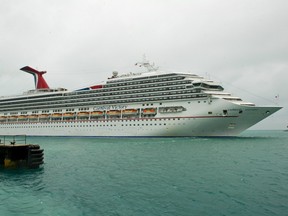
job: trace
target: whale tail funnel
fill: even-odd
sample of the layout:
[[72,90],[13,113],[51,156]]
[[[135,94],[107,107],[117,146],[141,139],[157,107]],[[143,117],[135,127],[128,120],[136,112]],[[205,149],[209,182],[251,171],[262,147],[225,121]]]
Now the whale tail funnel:
[[20,70],[24,71],[33,75],[34,77],[35,86],[36,90],[41,89],[50,89],[48,85],[43,77],[43,73],[44,74],[47,72],[45,71],[38,71],[28,66],[26,66],[20,69]]

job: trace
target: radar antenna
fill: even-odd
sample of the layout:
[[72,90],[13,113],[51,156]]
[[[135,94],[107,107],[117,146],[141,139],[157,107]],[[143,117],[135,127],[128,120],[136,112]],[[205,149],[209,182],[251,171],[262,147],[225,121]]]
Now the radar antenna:
[[155,66],[155,63],[149,64],[151,63],[147,60],[145,55],[143,55],[143,60],[142,62],[138,62],[134,65],[136,66],[143,67],[147,68],[148,72],[155,71],[156,71],[160,68],[157,66]]

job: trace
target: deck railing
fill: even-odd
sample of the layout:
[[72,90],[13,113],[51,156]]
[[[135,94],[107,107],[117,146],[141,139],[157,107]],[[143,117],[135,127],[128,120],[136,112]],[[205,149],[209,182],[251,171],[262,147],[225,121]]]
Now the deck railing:
[[11,144],[9,145],[20,144],[26,144],[26,135],[0,135],[0,145],[4,145]]

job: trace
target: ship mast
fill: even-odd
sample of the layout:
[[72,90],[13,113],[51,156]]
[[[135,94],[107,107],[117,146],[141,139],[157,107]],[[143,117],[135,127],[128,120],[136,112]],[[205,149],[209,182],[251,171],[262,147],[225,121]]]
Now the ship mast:
[[157,66],[155,66],[155,63],[149,64],[151,63],[147,60],[145,55],[143,55],[143,59],[142,62],[137,62],[135,65],[135,66],[144,67],[149,71],[147,72],[156,71],[160,68]]

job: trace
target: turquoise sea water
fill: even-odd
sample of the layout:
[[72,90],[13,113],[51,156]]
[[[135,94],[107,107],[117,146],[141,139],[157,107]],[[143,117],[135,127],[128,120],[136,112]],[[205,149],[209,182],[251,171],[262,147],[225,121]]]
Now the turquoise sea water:
[[142,138],[138,139],[130,138],[66,138],[28,137],[28,143],[38,144],[44,149],[45,157],[45,163],[42,168],[35,170],[23,170],[0,169],[0,215],[11,216],[21,215],[74,216],[86,215],[113,216],[141,216],[159,215],[176,216],[207,215],[219,216],[224,215],[265,215],[269,216],[278,215],[288,215],[288,132],[276,131],[248,131],[236,138]]

